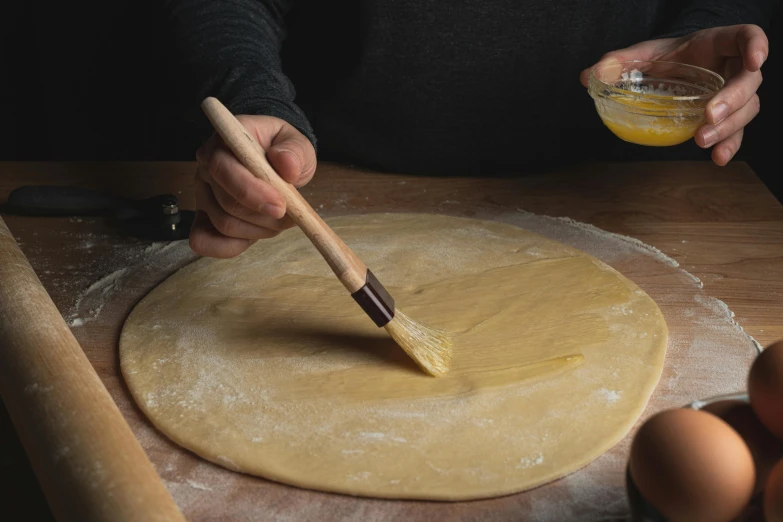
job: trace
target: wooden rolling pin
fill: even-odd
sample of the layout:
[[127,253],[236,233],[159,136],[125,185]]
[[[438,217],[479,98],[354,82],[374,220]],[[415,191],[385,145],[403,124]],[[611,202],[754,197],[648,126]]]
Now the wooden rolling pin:
[[53,513],[58,521],[91,522],[118,522],[185,521],[112,399],[5,224],[0,217],[0,393]]

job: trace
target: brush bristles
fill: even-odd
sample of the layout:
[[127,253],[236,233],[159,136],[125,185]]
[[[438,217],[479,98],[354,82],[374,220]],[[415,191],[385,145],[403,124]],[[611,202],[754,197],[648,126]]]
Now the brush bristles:
[[395,341],[424,371],[433,376],[440,376],[447,373],[451,357],[452,341],[447,332],[431,328],[416,322],[396,308],[394,318],[384,326],[387,331]]

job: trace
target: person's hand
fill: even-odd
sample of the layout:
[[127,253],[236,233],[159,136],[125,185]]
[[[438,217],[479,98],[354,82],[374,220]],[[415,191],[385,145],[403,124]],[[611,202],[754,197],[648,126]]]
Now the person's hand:
[[[633,60],[652,61],[656,60],[677,62],[699,66],[721,74],[726,81],[724,88],[711,100],[706,109],[706,124],[699,128],[694,138],[697,144],[703,148],[714,146],[711,157],[716,164],[724,166],[732,159],[739,149],[743,138],[744,128],[760,111],[759,97],[756,92],[762,81],[760,69],[768,56],[769,50],[768,40],[763,30],[756,25],[737,25],[701,30],[680,38],[661,39],[643,42],[627,48],[607,53],[598,63],[602,64],[612,61],[629,61]],[[580,80],[586,87],[590,71],[594,66],[582,72]]]
[[[196,156],[198,164],[196,178],[195,194],[197,210],[190,233],[190,245],[193,251],[201,255],[219,258],[229,258],[239,255],[258,239],[273,237],[294,224],[286,215],[286,206],[284,198],[273,186],[251,174],[236,158],[218,135],[214,134],[198,150]],[[310,141],[295,128],[281,119],[269,116],[255,116],[241,115],[236,117],[266,151],[269,163],[282,178],[297,187],[305,185],[313,176],[316,166],[316,154]]]

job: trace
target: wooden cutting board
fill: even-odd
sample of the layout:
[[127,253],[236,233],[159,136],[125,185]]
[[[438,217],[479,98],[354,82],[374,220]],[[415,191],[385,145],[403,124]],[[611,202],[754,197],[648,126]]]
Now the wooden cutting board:
[[[636,256],[606,259],[658,300],[676,341],[670,348],[665,373],[648,411],[681,404],[708,392],[734,391],[754,353],[735,330],[714,328],[714,322],[731,323],[724,311],[693,300],[719,297],[736,313],[738,322],[763,345],[783,337],[783,209],[745,164],[736,164],[722,170],[707,163],[593,164],[568,171],[515,179],[435,179],[373,174],[335,165],[321,165],[313,183],[302,191],[315,208],[326,215],[390,211],[436,212],[509,221],[520,219],[520,209],[537,214],[568,217],[638,239],[657,247],[702,281],[703,286],[670,264]],[[519,495],[471,503],[388,502],[309,492],[233,473],[204,462],[171,443],[151,427],[131,401],[118,372],[117,339],[126,314],[143,295],[189,258],[185,245],[153,245],[118,237],[97,218],[5,218],[62,313],[76,325],[74,332],[189,520],[371,520],[390,519],[511,520],[600,520],[624,514],[622,471],[628,440],[594,464],[567,479]],[[0,201],[14,187],[24,184],[75,184],[136,198],[170,191],[180,197],[182,208],[192,208],[191,182],[194,168],[190,163],[118,164],[0,164]],[[12,457],[13,444],[3,444],[3,477],[26,477],[24,460]],[[29,477],[7,490],[6,506],[15,505],[34,487]],[[13,441],[7,423],[0,422],[0,442]],[[597,243],[583,238],[583,249],[598,248]],[[33,506],[21,505],[19,513],[29,517]],[[707,369],[724,369],[710,376]]]

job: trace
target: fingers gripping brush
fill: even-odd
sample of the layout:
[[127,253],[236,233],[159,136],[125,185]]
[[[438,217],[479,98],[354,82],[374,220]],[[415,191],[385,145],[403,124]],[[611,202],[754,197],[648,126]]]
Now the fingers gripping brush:
[[269,183],[282,194],[286,202],[287,213],[302,230],[321,254],[336,275],[357,302],[378,327],[384,327],[397,344],[427,373],[436,377],[447,373],[451,352],[451,338],[444,332],[419,324],[395,308],[394,300],[367,267],[327,225],[293,186],[282,179],[267,161],[265,151],[221,102],[211,97],[203,101],[202,108],[216,131],[239,160],[253,175]]

